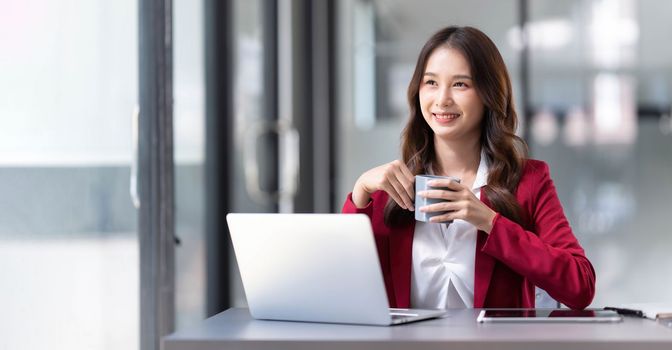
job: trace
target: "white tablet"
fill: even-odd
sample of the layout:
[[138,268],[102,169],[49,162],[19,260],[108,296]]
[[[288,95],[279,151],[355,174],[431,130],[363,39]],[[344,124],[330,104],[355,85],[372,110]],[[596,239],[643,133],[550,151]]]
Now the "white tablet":
[[559,309],[490,309],[486,310],[482,310],[476,321],[480,323],[491,322],[590,322],[594,323],[607,322],[618,322],[622,321],[622,317],[614,311],[602,310],[581,310]]

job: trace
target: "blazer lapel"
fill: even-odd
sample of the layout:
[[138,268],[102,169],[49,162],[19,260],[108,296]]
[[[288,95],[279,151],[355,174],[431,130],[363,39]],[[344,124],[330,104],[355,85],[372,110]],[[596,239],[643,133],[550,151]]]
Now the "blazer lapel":
[[[481,251],[488,237],[486,233],[482,231],[478,231],[475,256],[475,270],[474,293],[474,308],[480,308],[484,307],[486,297],[495,264],[495,259],[489,255]],[[484,192],[481,188],[481,201],[491,208],[491,205]]]
[[391,263],[390,268],[392,283],[395,295],[396,307],[406,308],[410,306],[410,293],[412,258],[412,249],[415,221],[414,219],[411,224],[401,227],[390,232],[390,259]]

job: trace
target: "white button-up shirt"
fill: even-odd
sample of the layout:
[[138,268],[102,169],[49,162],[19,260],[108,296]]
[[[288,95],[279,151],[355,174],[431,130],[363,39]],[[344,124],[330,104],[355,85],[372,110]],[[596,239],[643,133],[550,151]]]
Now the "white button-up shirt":
[[[462,308],[473,308],[474,300],[475,254],[477,231],[475,226],[463,220],[455,220],[451,225],[416,221],[412,251],[411,304],[412,308],[437,309]],[[481,158],[472,189],[477,198],[480,198],[481,188],[487,184],[488,168],[485,155],[481,152]]]

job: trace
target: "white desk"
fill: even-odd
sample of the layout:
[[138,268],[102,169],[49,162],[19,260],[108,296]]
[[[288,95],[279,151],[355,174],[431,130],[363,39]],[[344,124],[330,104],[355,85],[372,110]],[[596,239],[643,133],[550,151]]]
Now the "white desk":
[[672,349],[672,329],[651,320],[625,317],[624,322],[609,324],[561,324],[478,324],[475,320],[480,310],[474,309],[456,310],[443,318],[390,327],[327,324],[253,320],[246,309],[238,308],[225,311],[206,320],[196,327],[176,332],[163,338],[165,350],[248,349],[317,349],[321,350],[338,349],[409,349],[413,350],[432,349],[600,349],[610,350],[627,349]]

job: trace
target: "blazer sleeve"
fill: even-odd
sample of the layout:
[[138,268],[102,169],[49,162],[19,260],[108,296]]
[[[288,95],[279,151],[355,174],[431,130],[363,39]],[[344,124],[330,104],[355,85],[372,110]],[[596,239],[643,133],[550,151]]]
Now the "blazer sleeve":
[[354,203],[352,199],[352,193],[349,193],[345,201],[342,209],[342,213],[349,214],[357,214],[361,213],[366,214],[369,218],[371,220],[373,216],[373,197],[369,202],[364,208],[358,208]]
[[537,188],[532,191],[532,210],[531,215],[534,225],[534,232],[527,231],[520,225],[498,214],[493,223],[493,227],[482,250],[497,259],[547,292],[556,300],[574,309],[583,309],[591,303],[595,292],[595,270],[574,235],[562,208],[553,182],[550,177],[548,165],[541,163]]

